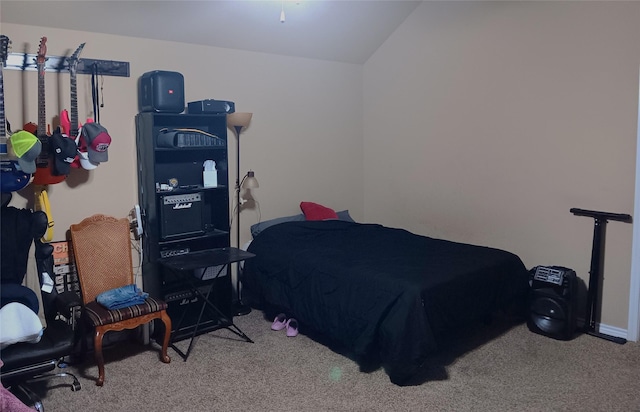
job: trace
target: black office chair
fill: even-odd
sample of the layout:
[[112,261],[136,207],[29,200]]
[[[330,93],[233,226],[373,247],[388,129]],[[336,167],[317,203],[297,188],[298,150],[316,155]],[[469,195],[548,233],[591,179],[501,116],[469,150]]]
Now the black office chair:
[[[76,339],[73,321],[75,316],[74,312],[81,304],[79,296],[74,292],[58,293],[54,286],[50,294],[41,290],[42,306],[46,322],[46,326],[38,343],[20,342],[7,346],[0,351],[0,358],[3,364],[0,370],[0,377],[2,384],[18,396],[24,398],[40,411],[45,410],[38,396],[29,386],[33,382],[54,377],[72,377],[71,387],[72,391],[80,390],[80,384],[76,377],[60,368],[75,353]],[[38,240],[45,234],[48,222],[45,212],[34,212],[7,206],[8,202],[3,195],[0,242],[2,253],[2,269],[0,273],[0,280],[2,284],[2,305],[15,301],[32,307],[34,292],[21,284],[26,271],[28,253],[31,243],[35,239],[35,254],[41,288],[43,284],[42,273],[47,272],[53,279],[53,246]],[[14,295],[13,299],[9,294],[10,290]]]

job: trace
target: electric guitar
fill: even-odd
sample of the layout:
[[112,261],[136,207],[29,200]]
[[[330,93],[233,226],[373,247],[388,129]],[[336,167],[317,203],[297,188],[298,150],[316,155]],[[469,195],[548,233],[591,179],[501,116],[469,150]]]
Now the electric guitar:
[[[32,122],[26,123],[22,129],[39,137],[46,134],[45,125],[40,131],[41,126],[46,124],[44,101],[44,95],[45,91],[44,84],[44,74],[47,48],[46,45],[47,38],[42,36],[40,43],[36,60],[37,60],[38,78],[38,124]],[[46,151],[42,150],[41,154],[38,158],[37,162],[41,167],[42,161],[42,154]],[[40,142],[43,143],[42,149],[45,149],[44,142]],[[42,122],[41,120],[41,116],[43,116]]]
[[2,159],[0,163],[0,188],[2,193],[8,193],[20,190],[29,184],[31,179],[31,174],[27,174],[17,168],[15,160],[10,160],[5,156],[8,155],[7,139],[8,141],[4,105],[4,99],[3,78],[2,69],[6,63],[10,41],[8,37],[4,35],[0,35],[0,125],[0,155],[2,155]]
[[[34,175],[33,184],[38,185],[43,185],[56,184],[65,180],[66,175],[57,176],[53,174],[53,158],[50,153],[49,134],[47,128],[45,96],[45,80],[46,44],[47,38],[42,36],[36,60],[38,75],[38,122],[36,131],[36,135],[41,142],[42,146],[41,154],[36,160],[36,171]],[[23,128],[29,131],[27,125]]]
[[[77,99],[77,82],[76,78],[77,72],[77,68],[79,61],[79,56],[83,49],[86,43],[82,43],[75,51],[68,60],[68,66],[70,74],[70,114],[66,109],[61,112],[60,117],[60,124],[64,132],[71,138],[75,140],[77,139],[79,129],[82,125],[79,121]],[[78,155],[70,166],[74,168],[80,168],[81,164]],[[86,122],[88,123],[93,121],[92,119],[88,118]],[[78,145],[81,142],[77,141]]]
[[6,62],[8,55],[8,50],[10,42],[9,38],[4,35],[0,35],[0,52],[1,56],[0,73],[0,154],[4,155],[8,153],[7,150],[7,137],[6,124],[4,104],[4,93],[3,84],[2,69]]

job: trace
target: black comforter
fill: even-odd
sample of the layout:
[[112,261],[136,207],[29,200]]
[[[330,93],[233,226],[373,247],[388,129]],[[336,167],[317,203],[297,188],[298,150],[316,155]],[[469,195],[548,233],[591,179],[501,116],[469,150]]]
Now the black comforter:
[[379,357],[392,381],[397,384],[405,383],[423,363],[428,355],[438,349],[441,335],[513,304],[524,305],[528,279],[528,272],[519,258],[514,254],[501,250],[435,239],[384,226],[332,220],[284,223],[270,227],[254,239],[248,250],[257,256],[246,262],[244,281],[252,295],[264,303],[284,309],[306,325],[338,342],[353,352],[358,358]]

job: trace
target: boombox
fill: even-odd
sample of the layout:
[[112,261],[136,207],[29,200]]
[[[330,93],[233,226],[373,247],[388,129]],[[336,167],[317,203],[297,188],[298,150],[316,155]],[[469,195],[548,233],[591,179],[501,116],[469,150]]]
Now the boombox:
[[206,100],[194,101],[188,103],[188,113],[193,114],[218,114],[227,113],[227,114],[235,112],[235,103],[230,101],[208,99]]
[[175,113],[182,113],[185,107],[184,86],[184,78],[182,74],[177,72],[163,71],[158,70],[145,73],[140,77],[138,85],[138,92],[139,108],[140,112]]
[[527,323],[529,329],[533,332],[560,340],[569,340],[573,338],[577,325],[577,278],[574,270],[558,266],[537,266],[531,270],[531,287],[529,293]]

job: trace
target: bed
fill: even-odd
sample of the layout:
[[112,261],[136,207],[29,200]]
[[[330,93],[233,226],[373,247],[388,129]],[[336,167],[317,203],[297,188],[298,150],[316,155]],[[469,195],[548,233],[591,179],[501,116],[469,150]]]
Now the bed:
[[393,383],[400,385],[408,383],[428,357],[441,348],[444,336],[471,323],[485,319],[495,311],[506,310],[524,313],[529,274],[519,257],[507,251],[431,238],[400,229],[339,219],[313,221],[291,220],[269,226],[258,233],[247,248],[257,256],[246,263],[243,273],[243,282],[253,305],[260,308],[275,307],[296,318],[301,324],[339,344],[355,355],[356,360],[378,358]]

